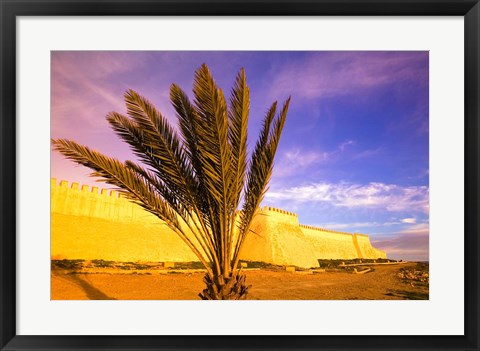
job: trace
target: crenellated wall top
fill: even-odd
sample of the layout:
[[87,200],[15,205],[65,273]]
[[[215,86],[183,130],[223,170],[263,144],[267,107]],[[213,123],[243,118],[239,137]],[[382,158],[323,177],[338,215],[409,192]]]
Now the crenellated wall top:
[[298,214],[292,212],[277,208],[269,206],[264,206],[262,210],[262,212],[274,212],[294,217],[298,217]]
[[355,235],[364,235],[362,234],[354,234],[346,232],[337,231],[313,226],[301,224],[299,224],[300,227],[306,229],[318,231],[331,233],[335,234],[350,235],[350,236]]
[[101,188],[94,186],[85,185],[81,185],[77,182],[69,182],[65,180],[61,180],[58,184],[56,178],[51,178],[51,187],[57,187],[65,189],[69,189],[95,194],[100,194],[106,196],[114,197],[118,198],[120,194],[116,190],[105,188]]
[[[117,191],[112,189],[95,187],[97,186],[81,185],[76,182],[69,182],[65,180],[58,182],[56,178],[51,178],[51,187],[68,191],[80,192],[84,194],[88,194],[97,195],[102,197],[119,199],[123,203],[125,200],[124,196]],[[260,211],[265,214],[269,213],[274,214],[281,222],[283,217],[286,222],[290,222],[289,217],[302,228],[322,232],[345,235],[363,236],[368,238],[368,235],[355,233],[355,234],[327,229],[303,224],[298,224],[298,214],[278,208],[269,206],[264,206]]]

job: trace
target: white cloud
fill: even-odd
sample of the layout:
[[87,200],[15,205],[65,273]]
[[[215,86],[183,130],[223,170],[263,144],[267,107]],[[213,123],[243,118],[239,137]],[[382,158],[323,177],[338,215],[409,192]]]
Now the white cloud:
[[362,159],[370,157],[375,156],[382,152],[383,150],[380,146],[379,148],[373,149],[369,149],[362,151],[359,152],[351,157],[354,159]]
[[413,176],[408,177],[408,179],[412,179],[415,180],[424,178],[429,176],[429,169],[426,169],[419,172],[419,173]]
[[401,220],[402,223],[406,223],[411,224],[416,223],[416,218],[405,218]]
[[275,176],[280,177],[290,176],[302,171],[311,166],[326,162],[334,158],[338,154],[343,153],[346,149],[348,147],[357,143],[353,140],[346,140],[338,145],[333,151],[314,151],[304,150],[300,148],[293,148],[283,153],[278,164],[275,168]]
[[338,149],[342,152],[344,151],[347,146],[354,145],[355,143],[355,141],[353,140],[348,140],[344,142],[339,145]]
[[327,203],[337,207],[356,208],[377,208],[386,210],[392,212],[411,211],[428,213],[429,209],[429,190],[427,186],[414,186],[404,187],[392,184],[388,184],[373,182],[366,184],[338,183],[328,183],[324,182],[303,186],[269,191],[266,195],[267,199],[275,201],[285,201]]
[[285,160],[290,164],[294,164],[298,166],[304,167],[324,161],[330,156],[327,152],[318,152],[310,151],[304,152],[299,149],[295,149],[285,153],[284,156]]
[[295,148],[282,154],[278,162],[275,166],[275,177],[289,177],[303,171],[312,165],[316,165],[326,161],[330,156],[329,152],[308,151],[302,150],[299,148]]

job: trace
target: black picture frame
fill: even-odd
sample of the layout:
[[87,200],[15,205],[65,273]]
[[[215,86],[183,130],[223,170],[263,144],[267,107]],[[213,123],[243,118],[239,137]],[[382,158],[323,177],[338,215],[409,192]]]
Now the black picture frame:
[[[0,0],[1,32],[1,93],[0,97],[1,113],[0,120],[1,142],[0,170],[1,202],[0,221],[1,275],[0,350],[209,350],[213,349],[262,350],[284,349],[293,350],[356,350],[366,349],[393,350],[479,350],[479,277],[480,257],[478,217],[479,187],[479,120],[480,6],[477,0],[335,0],[232,0],[228,1],[216,0],[72,0]],[[465,253],[465,332],[463,336],[229,336],[51,336],[16,335],[16,119],[16,17],[21,16],[60,16],[109,16],[200,15],[219,16],[223,15],[248,16],[270,15],[283,16],[330,16],[334,15],[353,16],[367,15],[408,16],[464,16],[465,92]]]

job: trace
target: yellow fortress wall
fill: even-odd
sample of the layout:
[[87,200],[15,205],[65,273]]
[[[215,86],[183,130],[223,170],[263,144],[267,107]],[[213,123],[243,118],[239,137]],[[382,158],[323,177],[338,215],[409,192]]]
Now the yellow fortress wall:
[[[185,262],[198,260],[181,239],[160,220],[140,207],[121,197],[114,191],[85,186],[80,187],[77,182],[70,185],[65,181],[58,183],[52,178],[51,185],[51,259],[99,259],[117,261]],[[299,224],[298,216],[294,213],[270,207],[264,207],[251,225],[252,232],[245,242],[242,258],[251,261],[261,261],[281,265],[293,265],[301,267],[318,267],[318,259],[381,258],[386,258],[385,253],[371,246],[368,236],[331,231]]]
[[301,267],[318,267],[318,262],[314,252],[310,243],[300,229],[297,215],[283,210],[270,207],[264,207],[257,216],[251,226],[252,231],[245,241],[242,258],[253,261],[259,261],[282,265],[293,265]]
[[382,251],[375,248],[371,245],[368,235],[362,234],[354,234],[354,237],[357,242],[356,244],[359,250],[359,258],[375,258],[373,257],[382,258],[386,258],[386,254]]
[[77,183],[72,183],[70,187],[66,181],[61,181],[59,186],[53,178],[51,184],[51,254],[53,259],[98,259],[118,261],[140,261],[163,262],[170,261],[179,262],[198,261],[196,257],[176,234],[157,218],[136,205],[121,197],[114,191],[103,189],[99,194],[97,186],[90,188],[86,186],[79,187]]
[[353,234],[331,231],[310,226],[300,225],[302,231],[313,247],[316,257],[323,259],[335,259],[342,258],[346,259],[361,258],[362,255],[356,247]]

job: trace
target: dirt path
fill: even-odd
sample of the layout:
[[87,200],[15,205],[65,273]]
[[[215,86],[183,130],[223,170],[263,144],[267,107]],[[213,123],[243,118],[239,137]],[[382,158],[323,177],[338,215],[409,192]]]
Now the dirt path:
[[[246,270],[247,283],[252,285],[248,298],[264,300],[337,300],[358,299],[362,300],[381,299],[428,299],[428,286],[422,286],[414,282],[401,280],[398,275],[401,268],[415,268],[414,262],[402,265],[382,266],[375,266],[375,271],[367,274],[354,274],[335,272],[326,272],[315,274],[308,272],[294,272],[259,270]],[[109,299],[130,300],[198,300],[198,293],[204,288],[203,273],[199,272],[170,274],[160,274],[156,272],[149,274],[119,274],[105,273],[85,274],[79,273],[71,275],[69,271],[53,270],[51,283],[53,300],[79,300],[88,299],[105,300]]]

